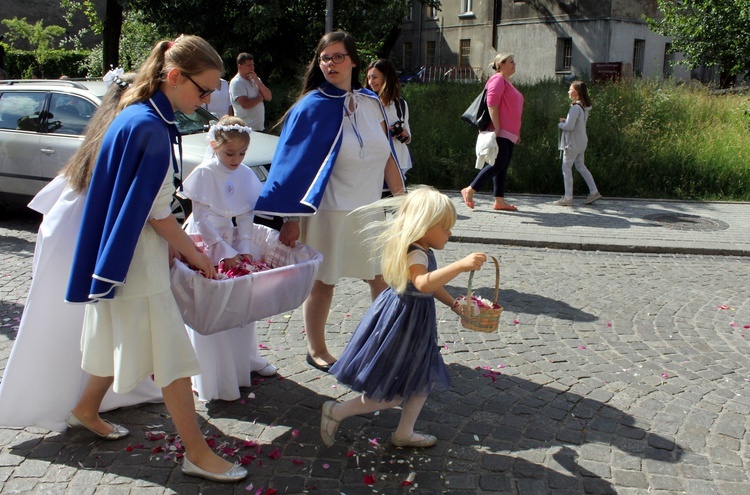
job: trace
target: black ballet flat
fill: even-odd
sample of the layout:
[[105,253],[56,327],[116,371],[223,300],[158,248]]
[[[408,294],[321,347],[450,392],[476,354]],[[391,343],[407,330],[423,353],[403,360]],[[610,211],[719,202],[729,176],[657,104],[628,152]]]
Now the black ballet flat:
[[313,367],[317,369],[326,373],[329,373],[331,368],[334,363],[322,365],[318,364],[312,357],[308,351],[306,358],[306,362]]

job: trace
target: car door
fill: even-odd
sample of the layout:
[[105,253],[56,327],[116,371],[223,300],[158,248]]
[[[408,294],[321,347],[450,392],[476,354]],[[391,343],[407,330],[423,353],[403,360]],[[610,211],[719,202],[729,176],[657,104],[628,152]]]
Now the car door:
[[48,111],[41,126],[40,145],[41,176],[47,181],[52,180],[59,172],[68,160],[82,144],[85,129],[97,107],[93,102],[74,94],[59,93],[53,91],[50,95]]
[[43,111],[48,94],[44,91],[5,91],[0,94],[0,192],[5,203],[18,203],[17,196],[33,196],[43,186],[40,155],[40,137],[39,130],[40,122],[43,118]]

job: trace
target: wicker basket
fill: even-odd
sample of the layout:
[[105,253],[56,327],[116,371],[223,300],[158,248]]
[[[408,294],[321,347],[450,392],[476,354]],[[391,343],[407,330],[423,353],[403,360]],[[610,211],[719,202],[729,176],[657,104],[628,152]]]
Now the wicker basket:
[[466,298],[467,303],[459,306],[461,314],[461,323],[464,328],[485,333],[491,333],[497,330],[499,325],[499,318],[503,311],[503,307],[497,304],[499,289],[499,265],[498,261],[494,256],[490,256],[494,263],[495,267],[495,285],[494,298],[493,303],[499,307],[494,309],[483,307],[479,307],[479,314],[475,315],[471,304],[472,294],[472,284],[475,271],[470,272]]

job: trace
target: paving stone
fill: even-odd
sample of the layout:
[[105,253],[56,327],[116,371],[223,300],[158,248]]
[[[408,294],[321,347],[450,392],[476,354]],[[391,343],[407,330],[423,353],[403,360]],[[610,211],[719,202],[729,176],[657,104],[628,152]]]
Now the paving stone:
[[[148,450],[125,453],[126,442],[96,442],[83,431],[59,436],[37,428],[0,430],[0,492],[73,493],[203,494],[248,493],[247,486],[276,488],[281,493],[407,493],[401,482],[414,471],[417,493],[492,493],[577,495],[581,493],[656,494],[750,493],[745,466],[750,395],[744,386],[750,374],[750,343],[730,330],[729,322],[750,321],[750,257],[543,249],[495,244],[507,232],[517,239],[540,227],[551,233],[548,221],[561,222],[547,239],[568,238],[579,220],[604,223],[587,227],[596,232],[587,245],[660,233],[655,226],[643,227],[634,212],[675,207],[690,209],[726,208],[744,225],[750,224],[750,210],[730,204],[603,201],[592,208],[561,212],[535,197],[525,197],[525,210],[537,216],[500,215],[479,209],[469,213],[459,204],[461,219],[453,235],[464,235],[473,228],[490,240],[483,244],[451,243],[437,254],[441,265],[480,250],[500,253],[503,262],[501,300],[505,308],[502,330],[490,335],[460,330],[451,311],[439,309],[441,346],[454,384],[449,391],[431,394],[416,426],[439,437],[439,445],[430,449],[395,449],[386,442],[399,420],[400,410],[349,418],[342,424],[334,448],[319,445],[319,412],[324,396],[345,399],[357,396],[304,364],[305,341],[300,309],[259,323],[256,328],[265,355],[281,368],[281,376],[242,390],[257,397],[248,403],[197,404],[202,426],[232,441],[257,439],[264,452],[251,467],[251,478],[231,487],[182,476],[178,464],[155,460]],[[18,274],[0,279],[0,369],[4,367],[15,336],[11,321],[22,312],[35,234],[34,221],[10,218],[0,223],[0,274]],[[332,352],[339,355],[370,300],[360,281],[345,281],[338,285],[327,331]],[[112,418],[129,426],[137,439],[149,424],[164,423],[172,428],[163,405],[155,404],[112,413]],[[687,242],[699,236],[663,230],[663,242]],[[480,293],[494,284],[490,271],[478,271],[475,280]],[[603,227],[624,210],[629,228]],[[465,291],[466,275],[449,283],[449,292]],[[501,371],[494,382],[482,375],[482,365]],[[365,473],[375,473],[378,481],[371,487],[363,483]],[[266,457],[276,447],[283,456],[277,460]],[[742,245],[738,232],[726,245]],[[699,241],[707,245],[725,231]],[[723,303],[734,310],[718,309]],[[381,439],[376,447],[368,440]]]

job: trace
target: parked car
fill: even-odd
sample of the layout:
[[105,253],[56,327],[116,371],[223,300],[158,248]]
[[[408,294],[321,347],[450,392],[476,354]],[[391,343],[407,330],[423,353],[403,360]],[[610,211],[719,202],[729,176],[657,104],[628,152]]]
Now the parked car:
[[418,72],[414,74],[403,74],[398,78],[402,84],[407,83],[426,83],[447,81],[469,83],[480,81],[482,77],[481,67],[455,66],[443,66],[430,65],[426,66],[422,66]]
[[[100,104],[107,86],[101,81],[43,80],[0,80],[0,207],[24,205],[58,174],[61,168],[82,143],[84,130],[89,120]],[[176,185],[203,161],[207,144],[206,137],[211,122],[217,118],[200,107],[194,114],[188,115],[176,111],[176,124],[183,137],[182,177],[176,177]],[[261,181],[265,180],[279,137],[254,131],[244,163],[254,171]],[[178,217],[183,219],[190,210],[188,201],[176,198],[172,209]]]
[[425,67],[421,67],[420,70],[415,73],[403,73],[399,75],[399,82],[403,84],[412,83],[420,83],[424,82],[423,79],[425,72]]

